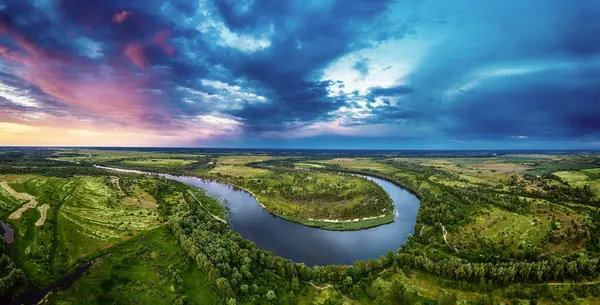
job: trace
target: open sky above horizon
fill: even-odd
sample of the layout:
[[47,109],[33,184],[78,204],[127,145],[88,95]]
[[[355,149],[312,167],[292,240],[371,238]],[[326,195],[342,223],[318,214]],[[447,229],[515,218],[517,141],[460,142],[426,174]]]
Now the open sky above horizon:
[[517,0],[480,2],[429,0],[396,1],[370,0],[242,0],[0,0],[0,145],[103,146],[148,146],[397,149],[600,149],[600,1]]

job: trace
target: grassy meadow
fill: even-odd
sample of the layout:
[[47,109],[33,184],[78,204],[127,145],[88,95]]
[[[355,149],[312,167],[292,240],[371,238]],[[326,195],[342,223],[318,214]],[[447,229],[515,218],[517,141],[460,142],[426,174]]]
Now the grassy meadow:
[[[378,185],[365,179],[349,175],[344,175],[296,170],[290,170],[274,172],[264,167],[259,168],[247,166],[236,158],[229,156],[220,163],[212,170],[205,175],[209,178],[228,182],[246,189],[252,193],[267,211],[282,218],[309,226],[333,230],[354,230],[377,226],[393,221],[393,206],[390,198]],[[257,162],[260,158],[249,158],[243,157],[244,162],[250,161]]]
[[[99,252],[145,231],[155,228],[161,224],[155,201],[147,192],[149,186],[155,182],[146,178],[128,182],[123,181],[117,186],[115,177],[88,177],[58,178],[41,176],[11,177],[0,176],[0,180],[9,179],[9,185],[14,191],[32,196],[36,202],[37,207],[28,208],[18,219],[7,218],[6,222],[12,226],[15,232],[15,241],[11,250],[18,257],[17,261],[29,278],[41,283],[51,282]],[[45,217],[43,224],[39,221],[45,209]],[[13,199],[12,209],[17,208],[21,203],[15,204]],[[127,196],[124,191],[132,195]]]
[[162,227],[151,231],[143,233],[128,241],[113,248],[110,253],[97,260],[82,278],[66,289],[55,293],[49,298],[48,304],[191,304],[221,304],[213,291],[204,274],[196,268],[185,252],[180,248],[174,236]]
[[[600,302],[600,280],[595,259],[600,256],[600,237],[596,233],[600,228],[600,157],[593,154],[517,154],[494,156],[396,156],[391,153],[379,156],[303,155],[192,152],[181,150],[174,152],[80,149],[58,149],[54,151],[35,151],[0,163],[0,217],[15,230],[15,241],[9,246],[1,246],[28,278],[19,284],[22,289],[50,284],[87,262],[94,261],[91,267],[80,279],[47,297],[49,304],[431,304],[595,304]],[[354,230],[381,225],[393,220],[388,195],[370,181],[340,172],[367,174],[386,179],[415,193],[422,200],[413,236],[395,252],[385,253],[378,259],[357,262],[352,266],[329,266],[310,268],[279,258],[237,235],[226,222],[225,212],[220,203],[200,190],[150,176],[111,173],[92,168],[92,164],[197,176],[234,184],[251,191],[266,209],[276,215],[305,225],[334,230]],[[331,222],[322,220],[346,220],[351,222]]]

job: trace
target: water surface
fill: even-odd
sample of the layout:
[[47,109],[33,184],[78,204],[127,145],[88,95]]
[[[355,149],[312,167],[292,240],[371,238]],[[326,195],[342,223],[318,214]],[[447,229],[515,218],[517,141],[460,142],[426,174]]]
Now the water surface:
[[[230,210],[228,220],[234,230],[245,238],[254,242],[263,249],[271,251],[275,254],[309,266],[335,264],[352,264],[358,260],[365,260],[378,258],[389,250],[396,251],[407,239],[408,235],[413,233],[420,202],[416,196],[404,189],[388,181],[375,177],[363,176],[381,186],[390,196],[396,209],[394,222],[374,228],[357,231],[330,231],[317,228],[308,227],[273,216],[262,208],[250,193],[228,184],[191,177],[159,174],[159,176],[193,185],[201,188],[214,197],[225,199]],[[146,173],[140,171],[113,169],[126,172],[139,173]]]
[[4,230],[3,237],[6,242],[10,244],[11,243],[13,242],[14,238],[14,231],[11,226],[7,224],[2,221],[0,221],[0,224]]

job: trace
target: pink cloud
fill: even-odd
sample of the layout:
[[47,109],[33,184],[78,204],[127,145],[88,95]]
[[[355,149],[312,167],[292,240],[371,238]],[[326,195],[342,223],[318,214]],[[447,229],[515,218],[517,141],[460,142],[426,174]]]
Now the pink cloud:
[[140,68],[145,69],[149,64],[147,58],[146,58],[143,45],[138,43],[132,43],[128,45],[127,45],[124,51],[125,56],[129,58],[134,64]]
[[112,22],[121,24],[122,23],[129,17],[132,15],[132,12],[125,10],[115,14],[113,17]]
[[[29,83],[37,87],[46,95],[60,104],[54,105],[44,105],[36,110],[0,109],[0,129],[5,132],[0,134],[0,144],[32,145],[49,143],[55,145],[62,143],[66,145],[159,145],[194,144],[199,139],[207,140],[238,133],[240,128],[234,123],[228,129],[220,126],[229,121],[221,119],[217,125],[207,118],[187,117],[175,116],[163,107],[165,101],[148,90],[148,80],[156,75],[150,70],[143,73],[132,72],[110,61],[102,64],[45,50],[5,23],[0,20],[0,33],[12,40],[17,47],[0,46],[0,59],[4,59],[24,83]],[[143,68],[149,66],[143,43],[131,43],[124,48],[124,55],[138,67]],[[173,54],[174,50],[166,43],[171,33],[165,30],[155,34],[151,43],[161,47],[166,54]],[[55,133],[54,139],[46,135]],[[75,77],[71,71],[77,71]]]
[[175,52],[174,48],[168,44],[167,40],[170,38],[170,31],[168,30],[159,30],[154,36],[152,40],[153,43],[161,48],[166,54],[170,56],[174,56]]
[[[0,21],[0,32],[9,36],[21,50],[12,50],[6,47],[0,47],[0,56],[16,64],[14,68],[23,80],[36,85],[41,91],[67,106],[69,111],[74,111],[101,118],[105,121],[111,121],[117,124],[143,126],[147,128],[154,127],[149,117],[156,118],[163,121],[168,120],[170,115],[162,109],[160,102],[155,96],[149,96],[145,91],[147,76],[141,77],[119,67],[101,66],[58,54],[50,55],[25,38],[19,33]],[[125,52],[130,59],[138,66],[143,67],[147,65],[142,45],[133,44],[128,46]],[[69,71],[78,70],[78,77],[73,77]]]
[[4,20],[0,20],[0,34],[9,35],[15,42],[15,43],[25,50],[35,55],[39,55],[40,51],[35,45],[34,43],[30,41],[20,33],[11,28]]

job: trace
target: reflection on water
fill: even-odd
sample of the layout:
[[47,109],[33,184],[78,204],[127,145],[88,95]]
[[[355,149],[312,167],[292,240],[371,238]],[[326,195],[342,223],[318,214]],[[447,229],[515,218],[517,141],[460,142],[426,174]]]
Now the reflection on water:
[[4,230],[4,232],[3,237],[6,242],[10,244],[11,243],[13,242],[14,238],[14,232],[12,228],[7,224],[1,221],[0,220],[0,224]]
[[[395,219],[393,223],[369,229],[357,231],[331,231],[308,227],[278,218],[265,211],[251,194],[230,185],[198,178],[160,174],[164,177],[193,185],[204,189],[212,196],[225,199],[230,210],[228,220],[235,231],[264,249],[271,251],[275,254],[310,266],[334,264],[351,264],[358,260],[376,259],[390,250],[395,251],[407,240],[408,235],[413,233],[419,206],[419,199],[411,193],[385,180],[373,177],[364,177],[375,182],[388,192],[395,205]],[[139,171],[119,170],[137,173],[144,173]]]

